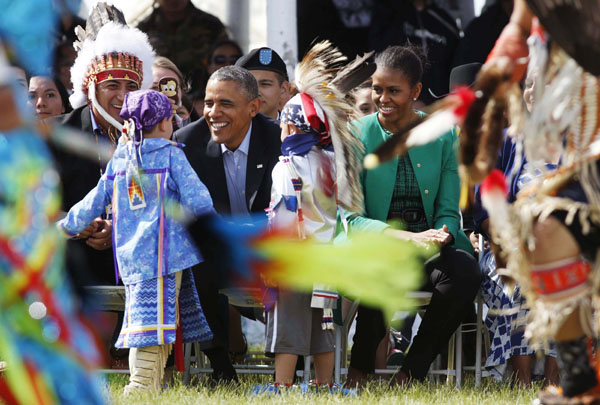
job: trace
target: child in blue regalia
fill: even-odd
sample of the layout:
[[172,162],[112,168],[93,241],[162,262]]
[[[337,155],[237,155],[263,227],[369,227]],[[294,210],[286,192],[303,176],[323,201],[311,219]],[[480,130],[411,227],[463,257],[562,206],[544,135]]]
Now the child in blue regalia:
[[81,201],[71,208],[66,217],[57,226],[68,237],[86,237],[90,230],[87,226],[105,210],[106,205],[112,204],[113,226],[113,242],[117,275],[121,275],[126,291],[126,303],[123,323],[116,347],[130,348],[129,365],[131,373],[130,382],[125,388],[126,392],[136,389],[159,390],[167,357],[176,339],[177,327],[181,326],[183,342],[209,340],[212,335],[202,311],[190,268],[204,260],[191,241],[183,225],[168,216],[166,210],[177,203],[197,216],[215,213],[209,192],[189,164],[179,144],[170,141],[173,129],[171,120],[172,106],[165,95],[149,89],[126,94],[120,115],[125,121],[123,135],[98,185]]

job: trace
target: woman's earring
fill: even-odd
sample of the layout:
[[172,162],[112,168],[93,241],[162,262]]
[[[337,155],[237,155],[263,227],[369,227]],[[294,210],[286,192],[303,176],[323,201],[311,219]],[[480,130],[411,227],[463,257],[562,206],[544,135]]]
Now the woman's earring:
[[413,98],[413,101],[417,101],[417,98]]

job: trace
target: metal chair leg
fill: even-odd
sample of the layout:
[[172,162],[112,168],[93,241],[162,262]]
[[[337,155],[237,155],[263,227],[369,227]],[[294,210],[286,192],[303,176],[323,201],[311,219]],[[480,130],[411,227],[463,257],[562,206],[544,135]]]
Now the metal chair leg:
[[336,325],[335,330],[335,340],[334,363],[334,382],[337,384],[341,384],[341,364],[342,342],[342,330],[344,329],[342,326]]
[[305,356],[304,365],[303,380],[305,383],[309,383],[310,379],[310,367],[312,356]]
[[477,307],[476,314],[477,318],[476,333],[476,347],[475,370],[475,386],[478,387],[481,385],[482,373],[482,346],[483,322],[482,318],[483,314],[483,300],[482,295],[480,290],[477,296]]
[[456,342],[455,359],[454,366],[456,381],[456,387],[460,390],[462,383],[462,323],[458,328],[455,334],[456,338]]
[[184,365],[185,369],[182,378],[182,382],[184,386],[185,386],[189,385],[191,378],[190,370],[191,368],[191,355],[192,343],[185,343],[184,346]]

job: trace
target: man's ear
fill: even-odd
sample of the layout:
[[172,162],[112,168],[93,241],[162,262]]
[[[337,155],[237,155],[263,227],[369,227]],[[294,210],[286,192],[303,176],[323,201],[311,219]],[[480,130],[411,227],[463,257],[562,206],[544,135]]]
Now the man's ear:
[[288,81],[284,81],[281,86],[280,93],[280,101],[285,103],[288,100],[285,98],[289,98],[290,88],[290,84]]
[[260,111],[261,103],[261,99],[257,97],[255,98],[249,102],[249,109],[250,115],[251,117],[255,117],[258,113]]

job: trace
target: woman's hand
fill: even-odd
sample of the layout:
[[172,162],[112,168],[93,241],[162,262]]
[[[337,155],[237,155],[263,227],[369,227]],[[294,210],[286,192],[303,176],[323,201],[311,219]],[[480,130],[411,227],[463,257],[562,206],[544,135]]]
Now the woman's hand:
[[439,247],[444,246],[452,242],[453,238],[449,231],[447,226],[443,224],[443,227],[439,229],[429,229],[423,232],[415,233],[417,240],[420,240],[426,243],[431,243]]
[[402,240],[411,241],[422,247],[428,247],[432,245],[440,247],[452,243],[454,237],[450,234],[447,226],[443,224],[443,227],[439,229],[431,229],[421,232],[411,232],[393,229],[389,228],[384,231],[384,233]]

